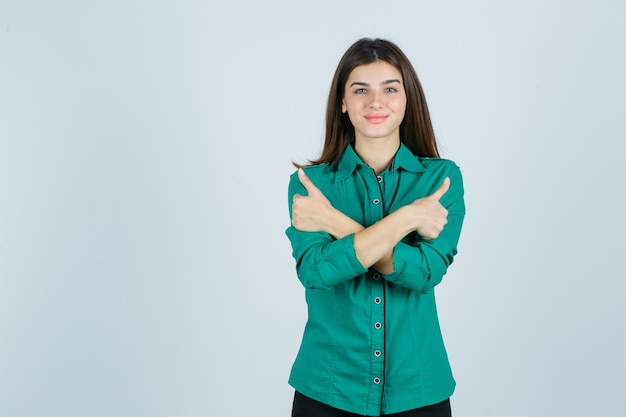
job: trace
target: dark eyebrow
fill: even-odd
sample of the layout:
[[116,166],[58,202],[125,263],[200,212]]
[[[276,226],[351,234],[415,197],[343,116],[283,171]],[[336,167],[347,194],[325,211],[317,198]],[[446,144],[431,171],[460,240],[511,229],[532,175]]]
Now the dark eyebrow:
[[[387,80],[382,82],[381,85],[386,85],[394,83],[398,83],[401,84],[401,82],[399,80],[395,79],[390,79],[392,80]],[[354,82],[348,87],[359,86],[368,86],[370,85],[364,82]]]

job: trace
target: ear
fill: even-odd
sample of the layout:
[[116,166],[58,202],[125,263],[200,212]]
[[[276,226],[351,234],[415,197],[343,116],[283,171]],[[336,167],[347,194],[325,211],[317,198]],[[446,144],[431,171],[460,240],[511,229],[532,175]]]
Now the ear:
[[345,101],[346,100],[342,99],[342,110],[341,108],[342,113],[346,113],[347,112],[347,108],[345,102]]

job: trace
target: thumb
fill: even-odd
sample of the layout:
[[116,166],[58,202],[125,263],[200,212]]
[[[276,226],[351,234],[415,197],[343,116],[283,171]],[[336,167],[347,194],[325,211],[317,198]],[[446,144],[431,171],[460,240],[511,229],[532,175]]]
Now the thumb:
[[321,193],[320,192],[319,190],[308,177],[302,168],[298,168],[298,176],[300,181],[303,185],[307,191],[309,195]]
[[443,182],[441,186],[432,194],[431,194],[430,198],[433,198],[437,200],[437,201],[441,199],[441,198],[449,189],[450,184],[450,180],[449,177],[446,177]]

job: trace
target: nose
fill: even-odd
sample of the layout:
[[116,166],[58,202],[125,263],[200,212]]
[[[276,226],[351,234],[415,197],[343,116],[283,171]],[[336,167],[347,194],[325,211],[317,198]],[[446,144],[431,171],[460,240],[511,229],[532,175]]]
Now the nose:
[[374,91],[372,95],[371,96],[372,98],[369,107],[373,109],[378,109],[382,107],[382,96],[380,92]]

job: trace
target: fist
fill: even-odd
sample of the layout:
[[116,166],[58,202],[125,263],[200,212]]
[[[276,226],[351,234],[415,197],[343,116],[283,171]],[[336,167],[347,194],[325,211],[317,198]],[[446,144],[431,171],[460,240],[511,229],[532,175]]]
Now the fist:
[[450,184],[449,178],[446,178],[438,189],[431,195],[414,201],[410,206],[414,210],[415,228],[416,232],[425,240],[431,240],[437,238],[444,228],[447,223],[447,219],[448,211],[441,204],[439,200],[448,191]]
[[301,167],[298,171],[299,179],[307,191],[308,195],[304,196],[297,194],[294,195],[292,203],[292,223],[293,227],[300,231],[310,232],[327,231],[328,221],[333,207],[324,195],[313,183],[304,172]]

